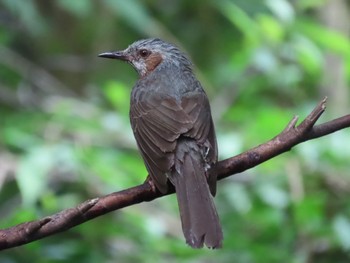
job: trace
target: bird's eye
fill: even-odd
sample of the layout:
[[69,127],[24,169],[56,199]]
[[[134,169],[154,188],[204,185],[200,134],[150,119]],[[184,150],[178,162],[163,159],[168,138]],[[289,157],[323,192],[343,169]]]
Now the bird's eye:
[[149,50],[145,49],[141,49],[139,52],[140,56],[144,58],[148,57],[149,56],[151,52]]

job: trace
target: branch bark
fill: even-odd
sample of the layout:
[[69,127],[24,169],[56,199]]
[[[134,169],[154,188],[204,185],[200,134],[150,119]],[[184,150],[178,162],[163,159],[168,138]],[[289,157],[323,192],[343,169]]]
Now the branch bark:
[[[101,197],[88,200],[74,208],[67,209],[53,215],[37,220],[23,223],[6,229],[0,230],[0,250],[22,245],[66,230],[92,219],[110,212],[116,210],[139,203],[151,201],[162,196],[174,193],[174,189],[170,188],[169,192],[165,194],[161,194],[154,186],[150,180],[146,180],[143,184],[118,192]],[[325,110],[326,97],[317,106],[298,126],[296,124],[299,118],[295,116],[281,133],[269,141],[245,152],[236,156],[218,162],[216,166],[211,169],[218,175],[218,180],[254,167],[276,156],[289,150],[300,143],[326,135],[342,129],[350,127],[350,114],[316,126],[313,126]]]

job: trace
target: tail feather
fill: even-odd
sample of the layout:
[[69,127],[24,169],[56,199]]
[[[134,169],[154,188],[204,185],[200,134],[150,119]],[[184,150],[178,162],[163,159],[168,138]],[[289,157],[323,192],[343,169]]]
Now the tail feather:
[[219,219],[210,191],[205,172],[203,157],[200,152],[197,145],[193,142],[184,141],[179,144],[175,158],[175,168],[170,177],[171,182],[174,184],[178,201],[182,225],[183,231],[187,244],[195,248],[202,248],[204,243],[208,248],[218,248],[222,246],[222,242],[223,236]]

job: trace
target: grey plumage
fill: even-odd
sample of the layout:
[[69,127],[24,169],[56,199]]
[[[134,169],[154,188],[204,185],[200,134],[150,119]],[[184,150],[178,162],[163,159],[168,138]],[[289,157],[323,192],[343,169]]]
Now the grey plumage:
[[216,187],[216,175],[211,175],[206,171],[217,162],[217,147],[215,133],[208,99],[201,85],[192,72],[192,62],[176,47],[159,39],[148,39],[135,42],[123,51],[109,52],[99,55],[103,57],[122,59],[128,62],[136,69],[140,76],[131,93],[130,120],[138,146],[148,171],[157,188],[164,193],[168,190],[168,179],[174,185],[176,190],[183,230],[187,242],[190,246],[198,248],[204,245],[213,248],[221,247],[223,236],[219,220],[211,194],[215,195]]
[[126,52],[133,53],[138,52],[136,51],[144,48],[147,49],[154,50],[161,53],[164,57],[164,60],[184,69],[190,71],[192,71],[192,63],[183,52],[180,51],[177,47],[162,40],[158,38],[153,38],[149,39],[145,39],[137,41],[130,45],[126,50]]

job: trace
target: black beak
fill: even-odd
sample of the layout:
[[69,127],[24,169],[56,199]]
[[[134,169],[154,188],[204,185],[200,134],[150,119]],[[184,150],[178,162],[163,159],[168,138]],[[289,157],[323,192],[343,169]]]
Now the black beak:
[[113,59],[117,59],[125,61],[126,61],[130,60],[128,58],[123,51],[115,51],[111,52],[105,52],[98,55],[98,57],[108,58]]

